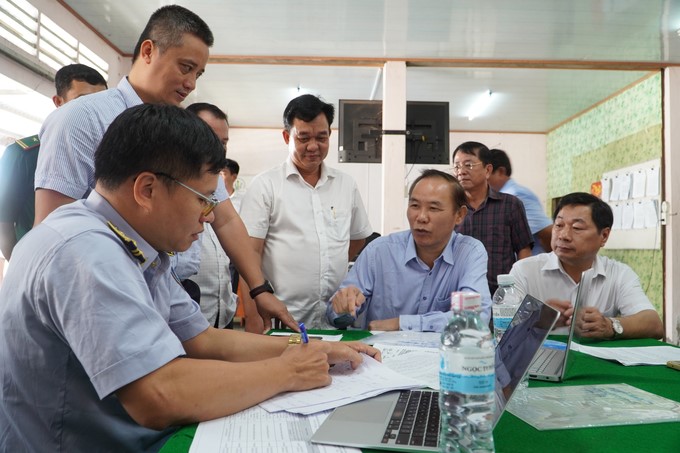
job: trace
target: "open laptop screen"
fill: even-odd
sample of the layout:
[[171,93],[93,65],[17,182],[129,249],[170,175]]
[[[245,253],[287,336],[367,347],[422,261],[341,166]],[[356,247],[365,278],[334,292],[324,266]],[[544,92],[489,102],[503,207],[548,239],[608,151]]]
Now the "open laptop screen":
[[548,305],[527,294],[523,300],[511,322],[496,348],[496,358],[495,362],[496,374],[496,399],[497,407],[495,424],[504,410],[505,406],[521,381],[534,357],[548,335],[559,316],[559,312]]

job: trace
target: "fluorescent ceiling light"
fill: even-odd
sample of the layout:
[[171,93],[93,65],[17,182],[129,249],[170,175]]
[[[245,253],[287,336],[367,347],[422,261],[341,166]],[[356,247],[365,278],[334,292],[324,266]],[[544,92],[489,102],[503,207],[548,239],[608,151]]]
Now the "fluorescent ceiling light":
[[484,93],[477,99],[468,112],[468,120],[472,121],[476,117],[480,116],[489,105],[492,99],[493,94],[491,90],[488,90]]

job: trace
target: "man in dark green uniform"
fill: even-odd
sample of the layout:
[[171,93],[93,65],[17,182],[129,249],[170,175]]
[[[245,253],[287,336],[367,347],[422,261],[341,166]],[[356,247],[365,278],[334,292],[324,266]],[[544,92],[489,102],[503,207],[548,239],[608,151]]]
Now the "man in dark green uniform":
[[[8,146],[0,160],[0,249],[4,257],[9,260],[12,251],[17,241],[32,228],[34,221],[34,177],[40,144],[38,135],[23,138]],[[81,64],[73,64],[62,67],[55,75],[55,82],[56,94],[52,99],[56,107],[60,106],[81,96],[105,90],[107,86],[106,82],[102,75],[91,67]]]

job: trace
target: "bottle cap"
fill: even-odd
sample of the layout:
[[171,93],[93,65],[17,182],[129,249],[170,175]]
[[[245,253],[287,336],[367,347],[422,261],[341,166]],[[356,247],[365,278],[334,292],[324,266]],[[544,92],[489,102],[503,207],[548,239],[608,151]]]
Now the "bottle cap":
[[514,276],[509,274],[499,274],[497,277],[497,281],[499,286],[505,286],[514,285],[515,281],[514,280]]
[[463,292],[452,292],[451,297],[451,309],[454,311],[477,311],[481,309],[481,298],[480,294],[474,292],[467,291]]

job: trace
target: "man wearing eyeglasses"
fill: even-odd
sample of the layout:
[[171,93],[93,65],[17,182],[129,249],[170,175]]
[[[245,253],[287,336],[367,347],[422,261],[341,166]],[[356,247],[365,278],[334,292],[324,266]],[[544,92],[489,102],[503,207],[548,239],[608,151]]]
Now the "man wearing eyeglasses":
[[295,345],[300,337],[282,338],[211,327],[171,272],[167,250],[186,250],[204,229],[204,224],[214,220],[212,195],[225,162],[224,149],[209,127],[198,117],[176,106],[142,104],[123,111],[109,126],[95,153],[95,189],[85,198],[58,209],[17,244],[12,264],[0,289],[0,443],[1,452],[156,452],[179,425],[215,419],[241,411],[283,392],[314,389],[330,384],[329,365],[348,361],[354,369],[362,362],[362,352],[380,359],[379,351],[362,343],[312,341]]
[[483,243],[488,253],[488,264],[487,277],[492,296],[497,288],[497,275],[508,273],[515,261],[531,256],[531,249],[533,245],[533,239],[522,202],[514,196],[497,192],[489,186],[488,179],[493,169],[489,148],[478,142],[465,142],[458,146],[453,153],[453,172],[466,192],[468,212],[463,222],[456,227],[457,232],[474,237]]
[[[48,116],[41,129],[40,138],[42,145],[35,175],[35,224],[39,223],[58,207],[86,197],[94,187],[94,152],[108,126],[125,109],[144,103],[162,104],[179,106],[196,87],[198,78],[204,73],[214,38],[209,26],[194,13],[178,5],[168,5],[160,8],[152,14],[135,47],[131,69],[127,77],[122,78],[117,87],[71,102]],[[221,244],[245,280],[259,290],[256,304],[264,319],[278,318],[291,329],[298,330],[298,325],[264,279],[259,264],[259,258],[248,245],[248,235],[240,218],[228,198],[223,182],[215,191],[220,204],[216,206],[213,227]],[[265,328],[272,324],[268,320]]]
[[[262,257],[262,269],[293,316],[310,328],[330,328],[326,316],[326,302],[336,290],[347,272],[349,259],[357,254],[372,231],[355,181],[349,176],[324,164],[328,152],[334,111],[333,105],[324,102],[316,96],[306,94],[293,99],[284,110],[283,140],[288,145],[289,157],[285,162],[253,179],[242,203],[240,213],[256,250]],[[246,330],[253,329],[252,316],[247,313]],[[246,301],[246,310],[252,304]]]

